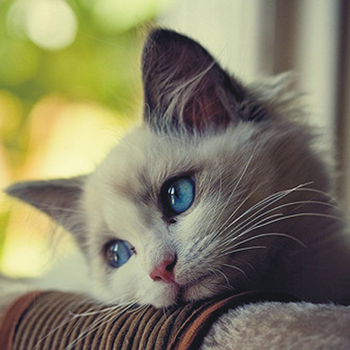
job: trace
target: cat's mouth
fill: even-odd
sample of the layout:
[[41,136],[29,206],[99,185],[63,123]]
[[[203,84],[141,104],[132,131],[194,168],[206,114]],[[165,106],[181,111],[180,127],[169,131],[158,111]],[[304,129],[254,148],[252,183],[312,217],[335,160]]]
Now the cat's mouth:
[[194,301],[202,299],[207,296],[204,292],[207,288],[205,286],[208,279],[211,278],[210,274],[207,274],[202,276],[196,280],[189,283],[183,285],[179,285],[178,296],[177,294],[176,304],[180,304],[186,302]]

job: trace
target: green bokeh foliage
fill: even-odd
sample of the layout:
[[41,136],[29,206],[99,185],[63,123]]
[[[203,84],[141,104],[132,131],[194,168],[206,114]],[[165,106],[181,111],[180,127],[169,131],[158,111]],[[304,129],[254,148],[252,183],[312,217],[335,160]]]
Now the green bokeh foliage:
[[[12,170],[16,172],[27,155],[28,125],[28,116],[31,110],[40,99],[49,94],[58,94],[67,100],[90,101],[96,102],[116,111],[116,115],[130,118],[139,110],[141,91],[140,66],[140,54],[144,31],[139,28],[154,21],[150,12],[144,18],[140,18],[139,14],[133,26],[125,28],[121,31],[106,32],[93,16],[93,7],[98,1],[86,0],[66,1],[74,12],[78,22],[78,31],[74,42],[66,48],[55,51],[48,51],[36,45],[22,32],[9,24],[9,14],[15,2],[11,0],[0,0],[0,92],[9,93],[21,103],[20,115],[7,115],[8,120],[0,120],[0,143]],[[0,256],[9,216],[9,212],[1,207],[0,214]],[[155,16],[154,1],[149,2]],[[11,122],[16,126],[9,128],[5,125]],[[9,118],[18,118],[15,123]]]

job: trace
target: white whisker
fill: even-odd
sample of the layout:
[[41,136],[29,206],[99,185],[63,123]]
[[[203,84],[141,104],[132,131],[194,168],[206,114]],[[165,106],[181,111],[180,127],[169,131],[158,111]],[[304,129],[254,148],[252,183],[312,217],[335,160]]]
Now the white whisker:
[[[266,215],[276,210],[277,210],[290,206],[301,204],[314,204],[327,206],[332,207],[334,206],[330,204],[318,201],[294,201],[296,202],[287,203],[273,208],[259,215],[242,227],[238,227],[241,225],[238,225],[235,229],[235,235],[234,240],[238,239],[240,237],[244,234],[251,231],[260,226],[258,226],[266,221],[276,217],[284,215],[281,213],[275,214],[267,217],[257,222],[255,221]],[[244,231],[244,232],[237,235],[237,233],[248,226],[248,225],[253,224],[248,231]],[[314,214],[326,215],[328,214],[316,213]],[[243,221],[246,222],[247,220]],[[228,241],[231,242],[231,240]]]
[[[269,196],[255,204],[232,222],[225,228],[225,231],[233,225],[243,217],[250,213],[251,212],[256,209],[258,209],[258,210],[253,213],[254,214],[244,220],[236,227],[237,229],[242,225],[249,221],[249,224],[252,218],[276,202],[280,200],[296,190],[299,186],[303,186],[304,185],[300,185],[292,189],[286,190],[281,191]],[[263,215],[267,214],[266,213],[265,211]],[[263,207],[259,209],[258,208],[260,207],[262,206]]]
[[[230,249],[235,248],[243,244],[251,241],[257,239],[265,237],[273,236],[284,237],[292,240],[299,244],[304,248],[307,248],[307,246],[300,240],[288,234],[282,233],[263,233],[246,239],[242,241],[239,241],[232,246],[227,249],[226,250]],[[226,251],[224,250],[223,250],[224,253]]]
[[116,312],[111,312],[105,315],[102,315],[85,329],[82,333],[80,333],[78,337],[66,347],[66,350],[69,350],[73,348],[78,342],[82,340],[89,335],[89,333],[94,331],[98,327],[102,326],[107,323],[110,322],[111,319],[115,319],[120,316],[123,312],[126,312],[136,304],[134,303],[129,303],[129,306],[122,307],[122,309],[118,311],[116,307],[114,310],[112,310]]
[[222,254],[219,255],[222,256],[223,256],[239,252],[244,251],[258,249],[265,249],[268,247],[264,246],[251,246],[253,247],[248,247],[236,249],[231,250],[233,251],[228,251]]
[[227,264],[223,264],[223,266],[224,266],[237,270],[242,273],[247,280],[250,281],[250,280],[247,275],[244,271],[244,270],[236,266]]
[[310,212],[306,213],[301,213],[293,214],[285,216],[266,222],[260,224],[260,223],[254,226],[240,234],[240,236],[241,236],[256,229],[264,227],[273,223],[279,222],[285,220],[294,218],[299,217],[318,217],[334,219],[342,222],[346,222],[342,218],[329,214],[325,214],[313,212]]
[[[242,180],[247,171],[248,168],[253,158],[254,152],[256,151],[256,147],[254,147],[250,156],[234,188],[231,192],[227,200],[226,199],[226,203],[218,216],[219,219],[229,204],[232,197],[232,196],[236,194],[236,191]],[[223,224],[222,226],[224,226],[229,219],[230,221],[230,218],[228,218]],[[239,208],[235,210],[235,212],[238,210],[239,210]],[[234,213],[232,214],[233,216],[234,214]]]

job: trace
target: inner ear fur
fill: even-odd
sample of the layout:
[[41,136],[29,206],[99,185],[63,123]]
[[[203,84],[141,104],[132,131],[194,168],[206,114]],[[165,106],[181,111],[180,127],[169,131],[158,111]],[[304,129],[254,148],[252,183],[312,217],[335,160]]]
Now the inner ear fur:
[[145,103],[145,120],[155,129],[175,129],[183,127],[191,131],[203,131],[207,128],[216,128],[225,127],[229,124],[237,122],[236,113],[237,105],[243,101],[245,94],[245,90],[237,80],[230,77],[204,48],[195,41],[173,31],[158,29],[150,34],[144,48],[142,65]]

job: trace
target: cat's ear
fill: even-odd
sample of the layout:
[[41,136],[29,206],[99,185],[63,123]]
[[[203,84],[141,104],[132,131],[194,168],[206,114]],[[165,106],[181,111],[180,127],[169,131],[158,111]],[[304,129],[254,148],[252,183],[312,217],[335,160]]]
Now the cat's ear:
[[67,179],[57,179],[45,181],[32,181],[16,183],[5,189],[6,194],[19,199],[27,203],[45,213],[64,228],[74,234],[78,240],[81,240],[82,226],[84,219],[82,209],[80,205],[83,191],[83,186],[86,176],[81,176]]
[[229,124],[237,122],[237,106],[245,99],[245,91],[241,84],[229,76],[203,47],[189,38],[172,31],[159,29],[152,32],[149,36],[144,48],[143,57],[143,76],[145,103],[145,120],[155,129],[175,129],[182,126],[191,131],[202,131],[207,128],[224,128]]

